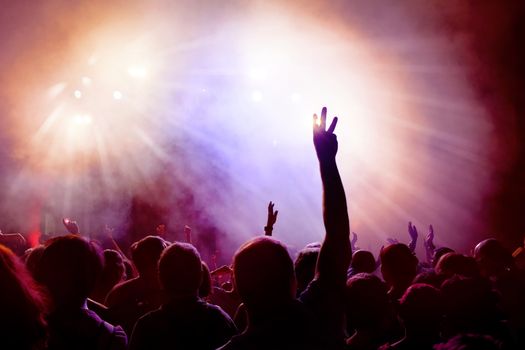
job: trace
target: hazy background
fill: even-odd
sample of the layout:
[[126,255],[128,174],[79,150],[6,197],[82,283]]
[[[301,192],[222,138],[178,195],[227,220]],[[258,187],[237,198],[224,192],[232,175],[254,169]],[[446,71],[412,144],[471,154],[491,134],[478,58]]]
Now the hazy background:
[[311,140],[311,115],[327,105],[330,116],[338,115],[339,163],[347,193],[352,229],[359,234],[358,246],[376,252],[388,236],[407,242],[407,221],[414,221],[423,237],[430,222],[435,226],[437,245],[450,245],[466,252],[480,239],[492,234],[513,247],[521,242],[525,230],[524,79],[524,6],[518,1],[362,1],[114,1],[108,4],[104,1],[2,1],[0,15],[0,172],[1,176],[0,229],[5,232],[43,233],[62,232],[61,217],[76,218],[85,234],[98,236],[105,223],[115,227],[122,239],[152,233],[157,224],[166,222],[173,238],[181,238],[184,223],[193,227],[196,243],[207,257],[216,250],[227,257],[243,240],[263,232],[268,201],[275,201],[280,216],[274,234],[295,249],[322,238],[321,186]]

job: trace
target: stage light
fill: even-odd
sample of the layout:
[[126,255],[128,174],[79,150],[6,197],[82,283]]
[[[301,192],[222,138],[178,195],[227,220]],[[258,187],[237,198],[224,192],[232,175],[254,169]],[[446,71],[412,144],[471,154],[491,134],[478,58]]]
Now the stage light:
[[252,67],[248,72],[248,77],[249,77],[254,80],[259,81],[263,81],[267,79],[269,74],[268,69],[264,67]]
[[147,77],[148,75],[148,71],[146,68],[146,67],[138,65],[133,65],[128,68],[128,73],[131,77],[136,78],[143,79]]
[[117,90],[116,89],[113,93],[113,97],[115,100],[119,100],[122,99],[123,95],[122,92],[121,92]]
[[91,78],[90,78],[86,76],[85,76],[81,78],[83,85],[87,86],[91,85]]
[[84,126],[92,124],[92,117],[88,114],[78,114],[73,116],[72,120],[76,125],[80,125]]
[[263,97],[262,93],[260,91],[256,90],[252,92],[251,97],[252,101],[254,102],[258,102],[262,101]]
[[75,98],[80,99],[82,96],[82,92],[79,90],[75,90],[73,94]]
[[291,99],[293,103],[297,103],[301,101],[301,95],[297,93],[293,93],[291,97]]

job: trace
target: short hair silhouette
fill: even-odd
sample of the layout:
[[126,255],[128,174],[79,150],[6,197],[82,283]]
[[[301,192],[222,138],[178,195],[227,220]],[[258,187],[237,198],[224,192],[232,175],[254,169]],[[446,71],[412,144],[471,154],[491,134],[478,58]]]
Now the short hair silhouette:
[[171,296],[183,296],[196,294],[201,284],[202,278],[202,268],[200,256],[197,250],[190,244],[177,242],[169,246],[162,254],[159,261],[159,280],[164,290]]
[[295,270],[295,274],[297,281],[297,291],[298,295],[305,290],[308,285],[313,279],[315,275],[315,271],[320,249],[319,247],[304,247],[299,253],[294,263]]
[[407,289],[407,290],[400,300],[399,309],[399,316],[402,320],[406,328],[414,329],[427,328],[438,328],[443,314],[443,307],[439,290],[431,285],[423,284],[414,284]]
[[46,247],[40,260],[40,265],[37,271],[37,279],[47,288],[50,293],[54,306],[80,307],[93,289],[102,269],[103,261],[100,250],[94,243],[90,242],[78,235],[68,235],[54,238],[47,242]]
[[448,278],[455,275],[459,275],[467,277],[475,277],[479,276],[479,270],[476,262],[474,258],[470,257],[457,253],[450,252],[442,256],[436,266],[435,269],[437,273],[443,275]]
[[359,273],[348,279],[346,287],[346,292],[347,316],[352,326],[356,328],[374,328],[378,326],[389,310],[389,301],[387,293],[388,289],[384,282],[376,276],[369,273]]
[[410,284],[416,275],[418,260],[407,245],[401,243],[397,243],[388,246],[383,249],[380,254],[381,262],[381,270],[385,281],[388,285],[403,284]]
[[373,273],[376,269],[376,261],[373,255],[370,251],[362,250],[358,250],[353,253],[351,263],[351,267],[354,273]]
[[156,272],[156,270],[159,259],[163,251],[168,245],[165,240],[157,236],[148,236],[132,244],[131,249],[131,257],[135,266],[140,274]]
[[233,262],[233,269],[236,288],[243,302],[249,307],[256,304],[260,306],[270,304],[295,298],[295,279],[293,262],[285,246],[275,239],[268,237],[257,237],[243,244],[235,254]]
[[485,276],[486,275],[491,276],[499,274],[508,269],[514,267],[514,261],[511,252],[506,249],[500,242],[495,239],[487,239],[477,244],[474,250],[474,256]]

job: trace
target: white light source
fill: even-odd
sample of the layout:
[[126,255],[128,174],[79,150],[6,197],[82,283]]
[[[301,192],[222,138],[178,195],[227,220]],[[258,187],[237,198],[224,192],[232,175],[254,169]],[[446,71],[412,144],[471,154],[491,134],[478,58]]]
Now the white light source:
[[294,93],[291,95],[291,99],[293,103],[297,103],[300,102],[302,97],[301,96],[299,93]]
[[116,100],[118,100],[122,99],[123,95],[120,91],[116,90],[113,93],[113,98]]
[[254,80],[259,81],[263,81],[267,79],[268,77],[268,69],[264,67],[252,67],[248,72],[248,77],[249,77]]
[[261,92],[257,90],[256,90],[252,92],[251,97],[252,101],[255,102],[260,102],[263,98],[263,96]]
[[80,99],[82,96],[82,92],[79,90],[75,90],[73,94],[75,98]]
[[91,78],[90,78],[86,76],[85,76],[81,78],[82,83],[86,86],[89,86],[91,83]]
[[80,125],[88,125],[92,123],[92,119],[90,115],[86,114],[76,114],[72,119],[75,124]]
[[131,77],[143,79],[147,77],[148,73],[146,67],[138,65],[133,65],[128,68],[128,73]]

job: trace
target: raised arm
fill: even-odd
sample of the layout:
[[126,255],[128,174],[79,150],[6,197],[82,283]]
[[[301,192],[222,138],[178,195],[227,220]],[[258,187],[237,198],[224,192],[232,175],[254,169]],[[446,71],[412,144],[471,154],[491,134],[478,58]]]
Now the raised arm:
[[274,203],[270,201],[268,206],[268,210],[267,221],[265,228],[264,226],[265,235],[268,236],[272,236],[273,228],[273,227],[277,220],[278,210],[274,212]]
[[418,232],[416,226],[411,223],[413,222],[409,222],[408,225],[408,231],[409,235],[411,238],[411,240],[408,245],[411,251],[414,252],[417,244],[418,236]]
[[336,163],[336,155],[339,146],[334,132],[337,122],[336,116],[326,130],[326,120],[327,110],[325,106],[322,110],[320,122],[314,114],[313,139],[315,148],[319,162],[323,191],[323,217],[326,233],[320,251],[316,269],[316,278],[324,284],[329,283],[334,286],[340,285],[344,287],[348,267],[351,257],[351,249],[349,237],[350,229],[346,199],[344,189]]
[[434,230],[432,225],[429,225],[429,232],[425,240],[424,241],[424,245],[426,254],[427,262],[431,265],[432,263],[433,255],[436,248],[433,242],[434,236]]

